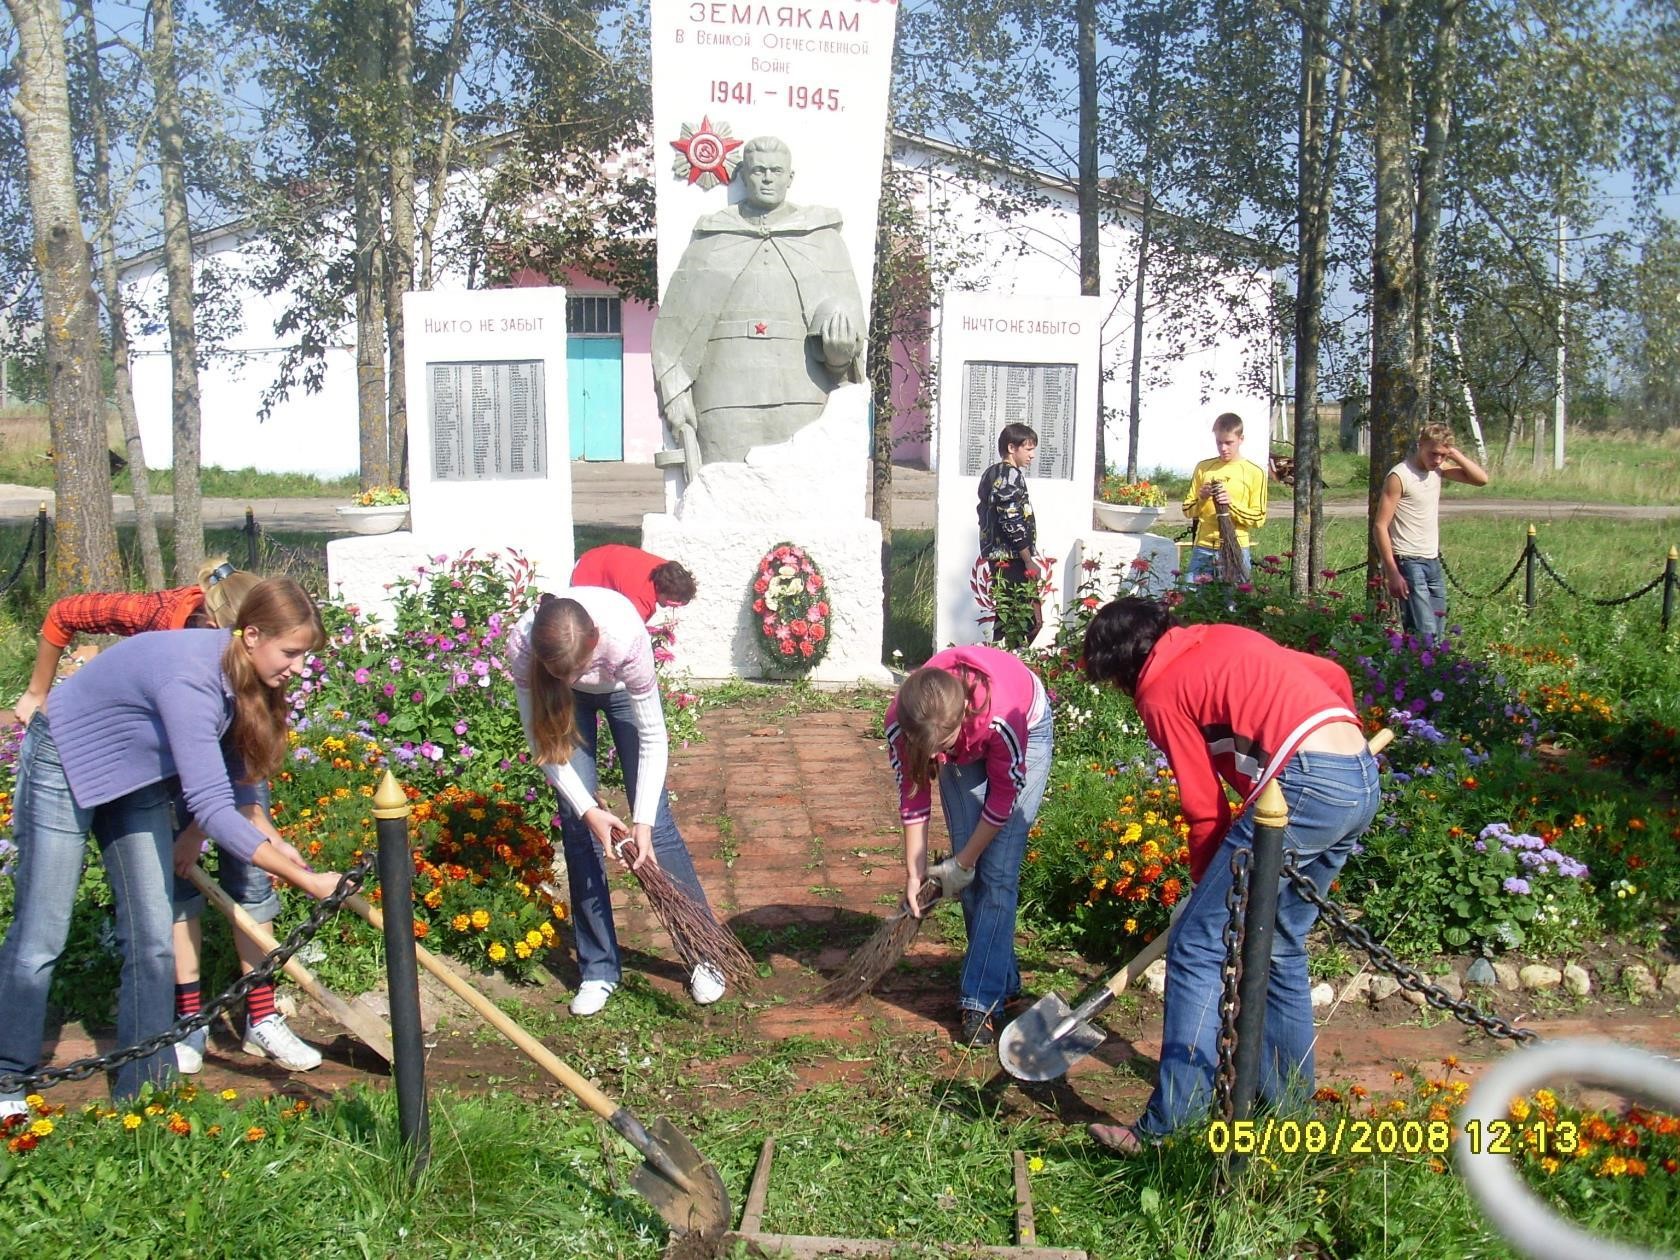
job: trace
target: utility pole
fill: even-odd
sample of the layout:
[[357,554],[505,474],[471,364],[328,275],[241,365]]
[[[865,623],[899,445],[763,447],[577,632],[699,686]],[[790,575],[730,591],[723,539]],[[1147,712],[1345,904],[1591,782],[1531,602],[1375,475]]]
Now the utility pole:
[[1562,471],[1565,465],[1566,393],[1566,315],[1565,292],[1566,270],[1566,220],[1560,211],[1557,222],[1556,268],[1557,304],[1556,335],[1557,339],[1556,364],[1556,384],[1553,443],[1553,471]]

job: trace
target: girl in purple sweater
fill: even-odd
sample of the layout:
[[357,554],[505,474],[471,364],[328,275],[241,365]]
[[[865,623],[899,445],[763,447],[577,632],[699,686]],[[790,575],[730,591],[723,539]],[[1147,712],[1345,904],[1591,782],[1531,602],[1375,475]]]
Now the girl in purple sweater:
[[[1028,834],[1046,787],[1053,744],[1049,701],[1038,677],[1012,653],[980,645],[940,651],[904,681],[885,718],[889,758],[898,778],[907,870],[906,897],[913,914],[920,918],[919,889],[929,874],[939,880],[944,897],[960,895],[969,945],[958,982],[962,1045],[990,1045],[995,1035],[993,1017],[1021,986],[1014,945],[1020,871]],[[931,812],[931,783],[937,778],[952,855],[929,870],[927,863],[927,825]]]
[[[313,871],[271,825],[254,786],[275,772],[286,748],[286,684],[325,641],[319,614],[301,586],[283,577],[261,582],[240,606],[236,630],[184,630],[141,634],[111,647],[54,690],[31,721],[20,752],[14,807],[16,914],[0,948],[0,1075],[32,1073],[40,1062],[48,992],[53,970],[65,944],[89,830],[94,834],[109,876],[124,957],[118,1007],[118,1044],[129,1046],[167,1030],[173,1021],[172,872],[196,862],[199,841],[190,833],[176,842],[171,801],[177,780],[191,814],[220,847],[320,898],[336,888],[337,874]],[[146,1082],[164,1083],[175,1061],[167,1049],[117,1069],[114,1095],[129,1098]],[[0,1083],[0,1119],[26,1110],[21,1090]]]

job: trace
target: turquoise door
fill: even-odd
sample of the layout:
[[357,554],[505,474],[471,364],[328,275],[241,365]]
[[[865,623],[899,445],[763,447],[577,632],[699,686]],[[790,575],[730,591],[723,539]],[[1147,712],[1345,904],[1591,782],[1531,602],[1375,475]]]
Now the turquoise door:
[[572,337],[567,342],[568,397],[571,458],[595,461],[617,461],[623,459],[622,339],[617,337]]

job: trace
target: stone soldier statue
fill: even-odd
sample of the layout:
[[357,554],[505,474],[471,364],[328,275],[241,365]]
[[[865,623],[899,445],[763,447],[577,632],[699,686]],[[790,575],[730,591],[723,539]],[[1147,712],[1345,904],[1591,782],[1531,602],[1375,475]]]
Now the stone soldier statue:
[[854,271],[840,233],[841,215],[833,208],[791,205],[785,200],[793,175],[789,146],[774,137],[758,137],[745,144],[740,172],[747,196],[743,203],[701,217],[661,302],[653,333],[652,358],[661,413],[682,448],[686,474],[693,478],[700,462],[741,462],[752,446],[784,442],[822,413],[830,391],[842,383],[864,381],[865,317]]

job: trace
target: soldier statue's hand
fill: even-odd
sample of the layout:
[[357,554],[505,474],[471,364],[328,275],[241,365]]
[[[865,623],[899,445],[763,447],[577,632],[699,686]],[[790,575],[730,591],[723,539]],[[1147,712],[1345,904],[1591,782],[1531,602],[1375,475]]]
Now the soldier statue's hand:
[[830,366],[837,369],[843,367],[855,357],[861,347],[859,334],[850,315],[843,311],[834,311],[823,324],[821,334],[824,361]]
[[692,430],[697,430],[697,420],[692,393],[686,390],[666,402],[663,409],[664,417],[674,437],[681,445],[681,430],[685,428]]

